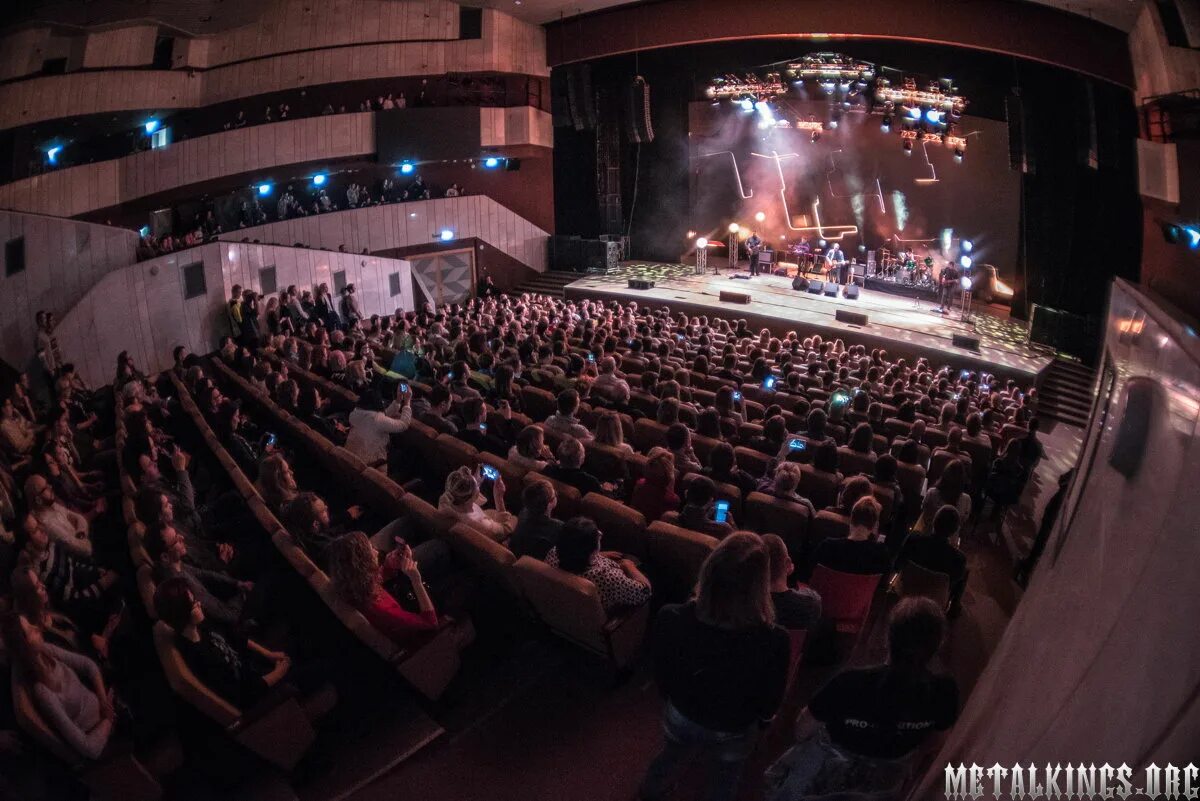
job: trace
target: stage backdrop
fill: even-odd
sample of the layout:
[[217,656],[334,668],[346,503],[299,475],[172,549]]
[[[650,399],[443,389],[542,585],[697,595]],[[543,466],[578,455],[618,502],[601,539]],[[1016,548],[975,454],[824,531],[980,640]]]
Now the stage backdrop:
[[[946,146],[918,144],[906,155],[897,129],[884,133],[879,115],[846,112],[834,129],[825,128],[813,142],[811,131],[792,128],[759,129],[760,115],[725,101],[717,105],[703,100],[689,104],[691,226],[697,234],[725,242],[730,221],[753,228],[774,247],[806,236],[814,248],[820,239],[839,241],[848,258],[864,261],[868,250],[916,247],[920,254],[928,249],[937,262],[958,257],[963,238],[973,242],[975,262],[993,264],[1010,285],[1016,267],[1020,202],[1020,175],[1009,169],[1007,126],[1003,121],[967,116],[961,122],[969,144],[961,163]],[[773,108],[779,119],[829,122],[829,107],[824,101],[789,101]],[[724,261],[726,251],[720,248],[709,255]]]

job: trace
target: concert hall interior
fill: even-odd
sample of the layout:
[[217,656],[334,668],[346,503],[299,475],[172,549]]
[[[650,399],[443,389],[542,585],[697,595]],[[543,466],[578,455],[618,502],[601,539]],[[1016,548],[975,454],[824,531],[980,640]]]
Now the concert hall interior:
[[7,0],[0,28],[0,801],[369,801],[410,797],[428,801],[914,801],[1195,797],[1200,791],[1200,587],[1196,577],[1200,455],[1200,4],[1192,0],[740,0]]

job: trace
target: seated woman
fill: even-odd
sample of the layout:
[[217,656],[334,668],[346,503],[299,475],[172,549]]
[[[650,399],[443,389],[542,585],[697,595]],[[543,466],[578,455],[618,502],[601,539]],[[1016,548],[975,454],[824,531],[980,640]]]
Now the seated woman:
[[[864,422],[857,425],[854,429],[848,442],[847,446],[849,450],[861,455],[874,458],[873,444],[874,432],[870,425]],[[862,394],[856,397],[864,397]]]
[[970,496],[966,490],[968,482],[968,468],[966,462],[956,459],[945,466],[935,485],[927,490],[924,497],[921,516],[913,530],[926,531],[931,529],[934,515],[942,506],[949,505],[957,509],[962,520],[970,519],[972,504]]
[[873,491],[869,480],[864,476],[854,476],[847,480],[841,485],[835,511],[844,515],[849,515],[860,499],[873,496]]
[[960,608],[961,598],[966,585],[968,572],[965,555],[959,550],[959,534],[961,519],[955,506],[942,506],[935,514],[929,534],[910,537],[904,544],[903,559],[931,571],[946,574],[950,580],[950,616],[956,616]]
[[715,482],[731,484],[738,487],[744,495],[755,490],[758,483],[752,475],[738,467],[734,447],[727,442],[721,442],[709,452],[708,464],[702,471],[702,475],[706,476]]
[[249,475],[256,475],[258,471],[258,463],[264,454],[260,445],[252,443],[250,439],[256,437],[256,432],[250,427],[240,411],[240,401],[225,401],[218,409],[213,422],[214,434],[241,469]]
[[[838,468],[838,453],[836,444],[830,439],[818,445],[813,455],[813,466],[814,470],[834,475],[838,484],[842,482],[843,477]],[[810,439],[810,448],[812,443]]]
[[734,531],[736,526],[731,512],[728,511],[725,522],[717,522],[715,518],[716,487],[708,477],[696,476],[688,485],[685,491],[684,500],[678,519],[680,526],[719,538],[723,538]]
[[[424,583],[423,572],[436,573],[449,559],[448,547],[440,540],[429,540],[412,549],[406,544],[401,544],[389,551],[381,567],[376,550],[363,532],[356,531],[345,534],[333,542],[327,550],[330,576],[335,593],[365,616],[372,626],[398,644],[405,644],[420,632],[436,630],[441,626],[437,612]],[[384,587],[401,575],[405,578],[418,607],[418,612],[411,612],[403,608]]]
[[52,609],[48,592],[41,578],[33,568],[28,566],[18,566],[11,575],[11,597],[13,610],[42,631],[43,637],[52,644],[71,651],[82,652],[87,639],[69,617]]
[[[157,586],[154,601],[155,609],[160,619],[174,631],[176,646],[185,664],[200,682],[216,694],[241,709],[252,708],[286,679],[305,694],[324,684],[322,671],[309,668],[293,670],[292,658],[284,652],[271,650],[251,639],[223,631],[206,621],[201,603],[193,595],[186,581],[174,576]],[[330,688],[326,693],[325,710],[332,706],[336,697]],[[306,704],[306,711],[318,712]]]
[[668,448],[674,456],[677,470],[682,473],[698,473],[702,471],[703,467],[696,455],[691,443],[691,430],[682,423],[675,423],[669,427],[666,433],[666,443]]
[[600,444],[615,448],[629,454],[635,453],[631,444],[624,442],[624,431],[619,414],[610,410],[605,410],[600,413],[596,423],[595,441]]
[[629,502],[630,507],[642,513],[648,522],[656,521],[666,512],[679,508],[680,500],[674,489],[676,474],[674,456],[665,448],[655,447],[648,453],[644,476],[639,478],[633,489]]
[[577,517],[568,521],[563,527],[557,545],[546,554],[546,563],[584,578],[595,584],[604,610],[608,612],[620,607],[641,605],[651,598],[651,584],[633,561],[614,552],[600,553],[601,533],[591,518]]
[[60,502],[68,509],[82,515],[92,521],[107,508],[102,486],[85,483],[71,466],[69,458],[60,440],[50,439],[37,456],[39,464],[34,467],[46,478]]
[[502,477],[498,476],[491,487],[494,510],[482,510],[481,502],[485,503],[486,499],[480,494],[480,480],[475,471],[463,465],[447,476],[444,493],[439,498],[438,511],[456,521],[464,522],[499,542],[510,536],[516,525],[516,518],[505,510],[505,485]]
[[96,760],[102,755],[113,732],[115,720],[113,701],[97,665],[86,657],[46,642],[39,627],[19,614],[9,613],[3,620],[3,640],[15,666],[14,681],[19,681],[34,701],[41,715],[59,737],[73,750],[85,759]]
[[317,433],[336,444],[344,443],[347,435],[348,429],[341,415],[326,412],[327,400],[322,397],[315,386],[311,385],[301,389],[299,395],[296,415],[301,421],[314,429]]
[[781,462],[776,467],[774,473],[766,477],[759,483],[758,491],[780,499],[785,500],[805,506],[809,512],[810,518],[816,516],[816,510],[812,502],[798,491],[802,478],[803,473],[799,465],[791,462]]
[[515,443],[508,451],[507,456],[509,463],[527,470],[537,472],[544,470],[554,457],[544,441],[544,432],[539,426],[529,425],[522,429],[517,436]]

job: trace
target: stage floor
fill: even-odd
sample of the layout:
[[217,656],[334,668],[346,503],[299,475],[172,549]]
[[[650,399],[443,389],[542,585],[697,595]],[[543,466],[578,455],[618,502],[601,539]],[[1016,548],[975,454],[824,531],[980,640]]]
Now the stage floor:
[[[875,347],[883,347],[895,355],[920,355],[937,361],[986,368],[1000,376],[1024,379],[1036,378],[1051,362],[1052,354],[1035,350],[1028,345],[1024,322],[1005,319],[977,308],[970,323],[959,321],[957,312],[945,316],[932,312],[932,303],[877,291],[862,290],[857,301],[792,290],[790,278],[764,274],[747,280],[732,279],[733,272],[725,268],[720,275],[695,275],[693,266],[628,261],[605,275],[587,275],[563,287],[567,298],[586,297],[669,305],[674,310],[729,319],[746,318],[754,328],[767,327],[777,332],[794,328],[799,332],[835,336]],[[868,315],[869,323],[861,327],[836,320],[835,313],[840,309]],[[980,337],[979,352],[954,346],[952,340],[954,333]],[[751,294],[750,304],[721,302],[718,295],[723,289]],[[648,290],[628,289],[628,279],[635,277],[656,281],[655,288]]]

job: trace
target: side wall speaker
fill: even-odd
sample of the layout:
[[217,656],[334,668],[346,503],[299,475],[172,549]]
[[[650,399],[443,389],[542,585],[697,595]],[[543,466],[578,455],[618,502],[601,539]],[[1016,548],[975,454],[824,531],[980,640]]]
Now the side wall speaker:
[[651,118],[650,99],[650,88],[648,82],[641,76],[636,76],[627,93],[627,133],[630,141],[634,143],[651,143],[654,139],[654,135]]
[[835,317],[837,321],[853,325],[864,326],[868,325],[868,315],[839,309],[835,313]]
[[749,304],[751,301],[751,295],[746,293],[722,290],[719,297],[721,302],[727,302],[743,304]]
[[970,336],[959,334],[952,334],[952,342],[954,346],[975,351],[979,351],[980,347],[980,338],[976,336]]

